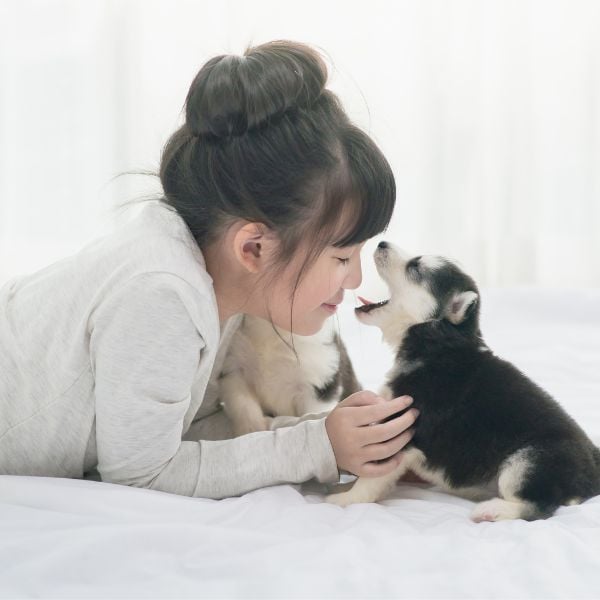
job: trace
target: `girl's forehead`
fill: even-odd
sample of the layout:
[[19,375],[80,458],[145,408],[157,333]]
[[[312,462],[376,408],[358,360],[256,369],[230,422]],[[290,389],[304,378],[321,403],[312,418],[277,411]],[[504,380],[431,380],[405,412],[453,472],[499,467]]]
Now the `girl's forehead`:
[[353,252],[358,250],[359,251],[362,249],[366,242],[366,239],[365,241],[352,244],[345,246],[338,246],[332,245],[328,246],[328,250],[332,252],[336,252],[351,251]]
[[378,229],[374,230],[370,219],[366,218],[362,211],[365,206],[358,201],[350,201],[343,207],[335,225],[330,230],[331,239],[333,240],[331,245],[335,246],[339,249],[348,248],[362,247],[366,241],[378,233]]

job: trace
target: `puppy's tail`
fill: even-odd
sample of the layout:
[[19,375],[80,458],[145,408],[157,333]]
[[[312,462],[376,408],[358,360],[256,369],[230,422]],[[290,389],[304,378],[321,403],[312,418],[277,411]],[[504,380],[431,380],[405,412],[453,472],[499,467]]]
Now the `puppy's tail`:
[[600,448],[594,445],[594,452],[593,454],[596,466],[596,484],[597,490],[595,495],[600,495]]
[[600,449],[598,446],[594,446],[594,459],[596,463],[596,464],[600,469]]

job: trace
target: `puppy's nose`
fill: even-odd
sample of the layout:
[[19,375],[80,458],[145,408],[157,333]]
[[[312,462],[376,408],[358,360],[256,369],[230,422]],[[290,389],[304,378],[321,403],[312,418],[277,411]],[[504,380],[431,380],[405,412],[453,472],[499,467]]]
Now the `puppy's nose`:
[[380,248],[384,249],[388,248],[388,243],[386,241],[382,241],[378,244],[378,248]]

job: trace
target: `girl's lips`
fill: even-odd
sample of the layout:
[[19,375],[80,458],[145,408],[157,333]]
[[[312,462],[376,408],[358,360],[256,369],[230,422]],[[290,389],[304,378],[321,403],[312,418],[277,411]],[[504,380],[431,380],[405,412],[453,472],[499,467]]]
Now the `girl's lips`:
[[332,314],[336,312],[337,308],[337,304],[329,304],[323,303],[321,306],[326,310]]

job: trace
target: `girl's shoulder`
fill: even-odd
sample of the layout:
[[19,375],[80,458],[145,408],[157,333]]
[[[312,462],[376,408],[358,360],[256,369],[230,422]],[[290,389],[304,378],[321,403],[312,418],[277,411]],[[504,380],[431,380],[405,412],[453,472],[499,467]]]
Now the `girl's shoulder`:
[[204,323],[208,316],[218,324],[218,311],[211,278],[205,267],[204,257],[183,219],[174,211],[158,203],[148,203],[137,215],[116,228],[114,232],[88,247],[87,252],[82,252],[82,259],[87,262],[88,270],[97,274],[109,289],[116,290],[124,286],[150,291],[156,288],[172,290],[179,295],[193,318],[195,312],[200,312]]

